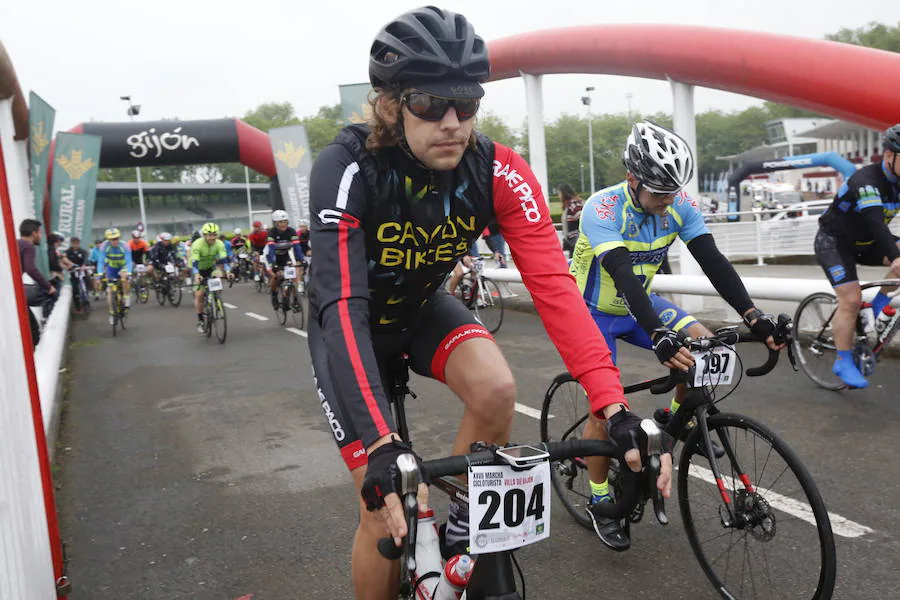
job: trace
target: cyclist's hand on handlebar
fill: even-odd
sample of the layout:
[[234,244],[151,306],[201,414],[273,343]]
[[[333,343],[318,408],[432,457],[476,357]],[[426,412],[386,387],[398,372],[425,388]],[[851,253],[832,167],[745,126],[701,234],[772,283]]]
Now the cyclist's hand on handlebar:
[[682,333],[667,329],[656,329],[653,334],[653,348],[659,361],[665,366],[671,369],[677,369],[683,371],[687,371],[694,363],[694,359],[687,348],[683,347],[682,343],[685,337]]
[[785,347],[785,343],[779,343],[775,341],[774,336],[776,329],[776,324],[772,316],[768,314],[762,314],[757,313],[758,315],[751,319],[747,324],[752,333],[765,341],[768,348],[773,351],[779,351]]
[[[624,456],[629,468],[635,472],[640,472],[642,468],[640,441],[642,437],[641,424],[641,418],[622,407],[619,411],[610,416],[607,420],[607,429],[609,437],[621,448],[626,449]],[[669,498],[671,493],[672,460],[671,451],[674,445],[669,435],[663,432],[663,452],[660,456],[661,469],[656,485],[664,498]]]
[[413,454],[420,464],[421,460],[414,454],[408,445],[395,439],[369,452],[367,469],[361,490],[361,495],[369,512],[376,512],[377,518],[383,522],[387,534],[394,539],[395,545],[400,546],[402,538],[407,535],[406,519],[398,491],[400,484],[400,476],[396,461],[399,456],[405,454]]

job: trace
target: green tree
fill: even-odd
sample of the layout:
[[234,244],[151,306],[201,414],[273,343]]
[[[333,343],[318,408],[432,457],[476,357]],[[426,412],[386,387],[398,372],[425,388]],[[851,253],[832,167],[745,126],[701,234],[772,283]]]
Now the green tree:
[[825,35],[825,38],[829,40],[900,53],[900,22],[893,26],[883,23],[871,22],[863,27],[854,29],[842,28],[837,33]]
[[478,117],[477,129],[486,135],[492,140],[514,149],[518,149],[520,142],[519,136],[501,117],[491,112],[486,112]]
[[343,127],[343,123],[340,104],[336,104],[331,106],[321,106],[315,115],[303,118],[302,123],[306,129],[311,151],[314,158],[329,144],[333,141]]

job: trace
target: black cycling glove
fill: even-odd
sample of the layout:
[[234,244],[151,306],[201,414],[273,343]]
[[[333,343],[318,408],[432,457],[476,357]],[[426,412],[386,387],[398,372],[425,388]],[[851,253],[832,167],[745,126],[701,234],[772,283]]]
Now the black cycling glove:
[[400,455],[409,453],[416,457],[417,462],[421,464],[421,459],[413,453],[409,445],[394,439],[393,441],[378,447],[368,455],[368,465],[361,490],[361,494],[368,510],[373,511],[380,509],[385,505],[384,498],[391,493],[396,493],[400,486],[400,474],[396,462]]
[[[645,438],[641,425],[642,419],[638,416],[624,408],[608,418],[606,427],[610,439],[614,441],[618,447],[622,449],[622,454],[631,449],[639,449],[643,458],[646,454],[646,445],[639,442]],[[671,453],[674,447],[674,440],[667,432],[661,431],[661,444],[663,453]]]
[[763,341],[764,341],[769,337],[774,335],[776,331],[776,324],[772,316],[768,314],[764,314],[757,310],[749,315],[747,320],[757,319],[753,325],[747,325],[752,333]]
[[660,363],[664,363],[672,359],[677,353],[682,346],[682,342],[686,336],[682,333],[667,329],[658,329],[654,331],[653,349]]

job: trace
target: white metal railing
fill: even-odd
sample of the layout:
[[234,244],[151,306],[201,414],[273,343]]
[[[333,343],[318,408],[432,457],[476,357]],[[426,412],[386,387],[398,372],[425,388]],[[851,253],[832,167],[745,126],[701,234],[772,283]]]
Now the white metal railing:
[[[752,258],[760,265],[764,264],[766,258],[773,258],[781,256],[810,256],[814,254],[813,244],[818,228],[818,218],[821,213],[811,214],[802,207],[795,207],[794,212],[803,212],[801,217],[788,217],[789,207],[781,210],[749,211],[708,215],[716,220],[707,223],[708,228],[721,252],[731,260]],[[680,244],[673,244],[669,252],[671,258],[678,258],[680,251]],[[896,235],[900,235],[900,220],[895,219],[890,226],[892,232]],[[727,221],[728,215],[737,215],[740,221]]]

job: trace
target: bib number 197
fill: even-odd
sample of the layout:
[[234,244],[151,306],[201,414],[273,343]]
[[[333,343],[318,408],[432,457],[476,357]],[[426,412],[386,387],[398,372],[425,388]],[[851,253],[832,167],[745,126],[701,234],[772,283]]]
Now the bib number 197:
[[693,353],[695,360],[695,386],[710,385],[732,385],[736,359],[735,351],[726,347],[717,347],[709,351]]

